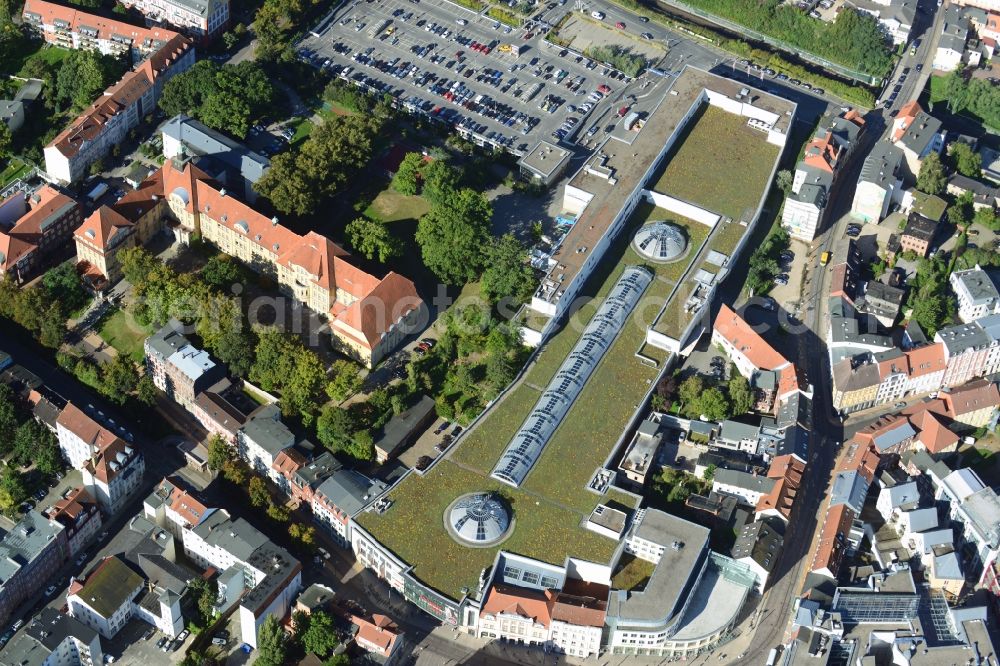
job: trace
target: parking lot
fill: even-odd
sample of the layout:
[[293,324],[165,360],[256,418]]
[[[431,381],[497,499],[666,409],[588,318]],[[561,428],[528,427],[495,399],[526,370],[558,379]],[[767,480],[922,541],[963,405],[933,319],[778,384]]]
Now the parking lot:
[[[328,18],[298,45],[300,56],[344,80],[393,95],[408,111],[424,113],[455,126],[459,133],[481,144],[491,144],[521,155],[541,139],[572,141],[590,114],[612,103],[610,98],[628,83],[627,77],[569,51],[543,44],[544,26],[530,21],[518,30],[442,0],[377,0],[346,5]],[[552,2],[545,19],[554,20],[564,8]]]

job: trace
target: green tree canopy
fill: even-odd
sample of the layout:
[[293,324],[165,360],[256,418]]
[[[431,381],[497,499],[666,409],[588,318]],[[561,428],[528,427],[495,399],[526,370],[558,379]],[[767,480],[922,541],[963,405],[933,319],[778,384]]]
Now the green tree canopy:
[[395,190],[405,195],[414,195],[419,192],[420,182],[420,173],[424,163],[422,154],[415,152],[410,152],[405,155],[393,177],[392,185]]
[[345,237],[352,247],[366,258],[384,263],[403,254],[403,244],[401,240],[393,236],[387,224],[380,220],[375,220],[362,216],[349,223],[345,229]]
[[331,653],[339,643],[334,626],[333,618],[319,609],[311,614],[309,624],[301,639],[305,650],[323,658]]
[[43,276],[42,284],[50,301],[58,301],[63,305],[66,314],[84,305],[87,301],[87,294],[77,274],[76,269],[72,262],[67,261],[47,271]]
[[519,305],[529,299],[536,286],[537,281],[533,270],[528,262],[528,254],[526,249],[512,234],[507,234],[492,241],[487,248],[485,259],[485,267],[481,280],[482,294],[489,302],[495,304],[504,299],[510,299],[512,305]]
[[942,162],[938,153],[931,151],[923,160],[921,163],[916,185],[917,189],[927,194],[934,195],[939,194],[945,190],[947,183],[947,179]]
[[493,208],[484,196],[468,187],[454,192],[442,202],[434,205],[430,211],[420,219],[415,238],[420,246],[424,263],[443,282],[453,285],[463,285],[477,278],[484,264]]
[[752,410],[755,402],[754,398],[753,391],[747,379],[738,373],[733,373],[727,385],[729,400],[732,407],[732,414],[737,415],[748,413]]
[[269,614],[259,628],[257,639],[258,650],[256,662],[259,666],[283,666],[287,655],[287,645],[285,632],[275,615]]
[[276,92],[270,79],[260,64],[250,60],[220,66],[210,60],[201,60],[188,70],[170,79],[164,87],[159,106],[169,117],[183,112],[194,117],[211,127],[228,132],[239,138],[245,138],[251,125],[266,114],[276,99]]
[[949,155],[957,172],[965,176],[978,179],[981,175],[981,168],[982,162],[980,154],[975,151],[966,143],[962,141],[953,141],[949,147]]

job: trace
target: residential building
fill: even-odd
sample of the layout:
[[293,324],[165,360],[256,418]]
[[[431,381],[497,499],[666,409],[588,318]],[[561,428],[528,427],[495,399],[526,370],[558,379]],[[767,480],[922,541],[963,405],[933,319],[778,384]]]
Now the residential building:
[[850,358],[844,358],[833,366],[833,382],[832,403],[834,408],[844,414],[870,408],[877,404],[878,391],[882,381],[880,372],[879,365],[871,362],[858,362]]
[[902,196],[902,165],[904,157],[902,149],[887,141],[879,141],[864,161],[852,205],[851,214],[865,223],[878,223],[887,215],[890,204],[899,201]]
[[82,486],[70,490],[60,499],[54,503],[47,513],[47,518],[60,524],[65,528],[64,533],[67,546],[67,554],[68,558],[74,558],[87,547],[102,529],[103,523],[99,506],[86,490]]
[[950,546],[939,546],[933,549],[929,565],[925,569],[928,573],[928,584],[931,589],[940,589],[949,595],[953,599],[958,599],[965,585],[965,577],[958,553]]
[[105,449],[115,444],[122,436],[132,438],[122,427],[108,424],[119,429],[121,436],[97,421],[70,401],[61,411],[56,421],[56,432],[61,451],[72,468],[81,469],[93,458]]
[[17,282],[21,283],[35,276],[44,266],[42,259],[60,248],[71,236],[73,231],[81,222],[81,209],[74,200],[51,185],[47,184],[30,194],[17,192],[0,203],[0,277],[8,275]]
[[655,413],[640,424],[626,450],[619,465],[619,480],[624,481],[624,485],[637,490],[644,488],[649,472],[654,466],[656,459],[656,455],[662,441],[662,434],[659,427],[659,418]]
[[958,387],[943,391],[939,395],[945,406],[948,415],[954,422],[956,429],[967,430],[973,430],[988,425],[1000,404],[1000,391],[995,384],[984,379],[978,379]]
[[839,504],[830,509],[825,516],[816,549],[810,567],[810,572],[836,580],[839,575],[842,563],[849,547],[849,536],[856,514],[847,504]]
[[230,18],[230,0],[127,0],[124,5],[139,12],[152,24],[168,24],[204,44],[220,35],[228,26]]
[[923,159],[932,152],[940,153],[944,147],[945,134],[941,126],[941,121],[927,114],[920,106],[918,102],[914,101],[903,106],[893,120],[891,137],[894,144],[902,149],[909,177],[915,181]]
[[958,302],[958,315],[962,322],[967,324],[990,314],[1000,313],[1000,292],[992,275],[977,264],[974,268],[952,272],[949,278],[950,284]]
[[271,477],[277,476],[273,468],[276,458],[280,452],[295,445],[295,435],[280,421],[280,410],[276,404],[263,405],[252,414],[250,418],[237,434],[237,446],[240,456],[258,473]]
[[941,33],[937,48],[935,52],[932,65],[933,69],[945,72],[954,71],[960,67],[964,55],[969,33],[969,21],[960,6],[956,4],[950,4],[942,8],[944,15],[944,22],[941,28]]
[[988,360],[994,354],[990,353],[999,343],[989,335],[978,322],[947,327],[938,331],[934,341],[943,343],[945,352],[946,368],[942,384],[946,387],[959,386],[990,372]]
[[890,0],[886,2],[879,0],[849,0],[848,5],[853,7],[859,11],[873,15],[891,38],[894,45],[904,45],[908,42],[917,10],[917,3],[912,0]]
[[742,503],[752,507],[756,507],[761,498],[772,491],[776,482],[774,479],[735,470],[723,469],[715,471],[712,481],[712,492],[731,495],[738,497]]
[[225,610],[238,602],[242,641],[254,648],[257,644],[257,632],[261,624],[269,614],[281,619],[290,611],[301,587],[302,565],[287,552],[270,542],[265,536],[243,519],[232,520],[226,510],[216,509],[196,526],[183,532],[183,544],[185,555],[204,568],[213,567],[220,573],[219,586]]
[[856,110],[851,109],[832,119],[824,118],[816,135],[806,147],[803,159],[796,167],[791,190],[786,199],[782,216],[782,224],[792,237],[809,242],[814,238],[818,229],[822,227],[824,212],[833,182],[864,127],[864,120]]
[[[227,188],[241,193],[244,200],[253,204],[257,195],[253,186],[270,169],[270,160],[215,130],[194,119],[182,114],[174,117],[160,128],[163,145],[163,156],[168,160],[191,160],[202,171]],[[229,0],[220,0],[227,5]]]
[[145,469],[145,460],[141,452],[121,438],[116,437],[103,446],[94,446],[95,450],[81,465],[83,485],[96,500],[102,511],[109,515],[115,515],[141,484]]
[[90,165],[126,139],[129,131],[137,126],[144,117],[153,112],[166,81],[194,64],[195,50],[190,39],[172,31],[156,28],[147,29],[104,18],[40,0],[27,0],[22,15],[24,23],[40,32],[47,41],[64,48],[90,49],[111,55],[130,54],[135,65],[121,80],[111,86],[44,149],[46,172],[59,183],[78,182]]
[[876,318],[880,325],[887,329],[891,329],[899,315],[905,293],[902,289],[896,288],[876,280],[869,280],[865,285],[860,297],[856,299],[854,305],[858,314],[871,316]]
[[755,509],[757,518],[778,518],[786,523],[790,520],[795,501],[802,483],[806,463],[800,458],[790,454],[773,457],[767,473],[767,478],[772,479],[774,483],[769,492],[761,495],[756,504]]
[[47,519],[34,509],[26,512],[19,522],[0,539],[0,623],[6,623],[12,614],[24,601],[37,595],[51,576],[57,572],[67,558],[68,552],[63,526],[58,522]]
[[178,542],[183,543],[185,532],[198,526],[212,514],[216,509],[207,506],[198,498],[176,477],[163,479],[154,490],[144,501],[144,517],[155,525],[168,531]]
[[411,281],[392,271],[381,279],[359,269],[348,261],[349,255],[330,240],[312,231],[302,237],[278,223],[277,218],[267,218],[214,184],[204,172],[189,163],[181,164],[169,159],[160,170],[112,206],[101,206],[75,234],[79,259],[106,281],[114,283],[121,275],[116,253],[122,248],[146,243],[154,234],[168,228],[179,242],[187,242],[194,233],[255,270],[275,279],[282,291],[328,320],[337,350],[371,367],[420,325],[425,308]]
[[973,197],[972,203],[974,210],[985,209],[994,209],[1000,201],[1000,189],[957,173],[948,177],[947,192],[956,197],[966,193],[971,193]]
[[915,510],[920,501],[920,495],[915,480],[888,486],[884,485],[880,490],[876,502],[876,507],[885,522],[894,523],[900,520],[902,514]]
[[94,666],[105,662],[98,633],[75,619],[45,606],[32,620],[24,630],[16,633],[7,645],[0,649],[0,666]]
[[143,577],[134,572],[117,556],[109,556],[104,559],[83,579],[71,578],[67,600],[69,615],[96,631],[103,637],[110,640],[131,620],[135,613],[135,606],[133,602],[139,595],[144,585]]
[[194,404],[189,410],[209,433],[218,435],[231,445],[236,445],[238,432],[246,423],[258,405],[247,397],[242,391],[227,378],[223,378],[205,390],[195,394]]
[[738,534],[732,550],[732,556],[736,561],[746,565],[757,576],[758,590],[761,594],[765,590],[768,577],[776,565],[779,558],[783,544],[783,525],[773,519],[759,519],[745,524]]
[[370,619],[355,615],[351,617],[352,624],[357,627],[354,637],[354,643],[364,650],[384,660],[382,663],[389,663],[403,644],[403,633],[397,625],[387,616],[379,614],[373,614]]
[[[721,347],[728,357],[736,366],[741,375],[750,380],[752,385],[760,383],[761,376],[771,372],[772,380],[768,383],[774,387],[769,391],[762,388],[757,389],[759,403],[770,404],[774,413],[778,411],[783,403],[800,393],[810,397],[812,389],[802,390],[796,368],[759,335],[748,323],[727,305],[723,304],[713,326],[712,343]],[[760,395],[762,391],[767,395]]]
[[900,249],[904,252],[912,251],[922,258],[926,257],[933,243],[937,228],[936,222],[915,212],[910,212],[905,227],[899,238]]
[[394,414],[387,424],[383,426],[381,434],[376,440],[374,444],[376,460],[379,464],[383,464],[403,451],[430,426],[437,417],[434,399],[422,394],[416,403],[398,414]]
[[163,391],[169,398],[189,411],[193,408],[196,396],[223,378],[226,370],[210,358],[208,353],[193,346],[181,332],[183,325],[175,319],[171,319],[166,325],[145,340],[144,347],[147,368],[156,387]]
[[381,481],[373,481],[355,470],[338,469],[319,484],[311,501],[312,512],[319,525],[326,529],[339,545],[345,548],[350,548],[352,519],[386,490],[387,486]]

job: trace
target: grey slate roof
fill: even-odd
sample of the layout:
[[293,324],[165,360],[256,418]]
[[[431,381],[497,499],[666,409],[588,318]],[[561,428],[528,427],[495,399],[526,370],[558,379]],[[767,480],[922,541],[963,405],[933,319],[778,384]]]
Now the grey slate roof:
[[906,513],[908,517],[910,528],[912,532],[924,532],[938,527],[938,519],[937,510],[932,507],[927,507],[913,510]]
[[713,480],[721,484],[733,486],[755,492],[765,494],[771,491],[776,481],[773,479],[765,476],[755,475],[735,470],[726,469],[716,470]]
[[887,141],[880,141],[873,149],[863,163],[860,181],[873,183],[886,190],[895,183],[896,178],[895,173],[901,163],[903,156],[902,150]]
[[961,283],[968,292],[973,305],[979,305],[988,304],[1000,299],[1000,292],[997,288],[996,283],[990,274],[981,268],[974,268],[966,270],[953,272],[953,278]]
[[951,580],[964,579],[962,568],[957,554],[954,550],[950,550],[944,553],[933,555],[933,570],[936,577],[940,579]]
[[276,420],[279,411],[277,405],[267,405],[257,410],[242,428],[245,437],[264,449],[273,456],[294,444],[294,436],[291,432],[280,420]]
[[903,236],[910,236],[927,242],[931,242],[937,230],[938,225],[935,221],[916,212],[912,212],[908,215],[906,225],[903,232]]
[[[899,139],[899,143],[918,154],[922,154],[941,131],[941,121],[923,111],[919,111],[916,115],[904,133]],[[960,50],[964,50],[964,42]]]
[[[89,646],[97,639],[97,632],[76,619],[45,606],[24,630],[17,633],[14,637],[0,652],[0,666],[42,666],[63,641],[72,637]],[[92,655],[98,661],[101,655]],[[56,663],[63,663],[55,659]]]
[[845,504],[851,508],[855,514],[859,514],[864,503],[868,490],[868,483],[857,471],[841,471],[834,476],[834,481],[831,493],[830,507]]
[[223,510],[217,510],[192,530],[210,545],[221,547],[240,561],[246,562],[255,551],[269,541],[259,530],[242,518],[231,520],[227,512]]
[[250,150],[241,144],[210,128],[198,121],[182,114],[170,119],[162,128],[162,133],[183,143],[189,156],[210,156],[238,173],[247,181],[255,184],[271,166],[268,158]]
[[757,439],[760,434],[760,426],[728,419],[722,422],[719,438],[724,440],[736,442],[746,439]]
[[776,564],[780,554],[783,543],[783,537],[775,524],[765,519],[761,519],[744,525],[737,538],[732,550],[732,559],[750,558],[766,571],[770,572]]
[[916,435],[916,431],[907,420],[902,420],[889,431],[884,432],[873,438],[873,442],[880,451],[885,451]]
[[899,484],[886,489],[891,507],[896,508],[919,500],[920,496],[915,480]]
[[333,473],[321,483],[315,493],[321,496],[344,512],[353,517],[387,488],[382,481],[374,481],[354,470],[340,469]]
[[384,451],[390,458],[419,426],[427,421],[435,411],[435,401],[427,395],[422,395],[420,399],[415,405],[392,417],[384,427],[382,436],[375,443],[375,447]]
[[[679,619],[684,604],[691,592],[689,585],[692,577],[697,575],[706,560],[710,530],[700,525],[654,509],[646,509],[638,523],[633,523],[632,533],[638,537],[664,546],[665,550],[643,591],[612,591],[608,605],[608,616],[624,624],[633,622],[649,625],[656,623],[666,625]],[[675,541],[679,547],[674,548]]]
[[950,354],[958,354],[969,349],[982,349],[990,346],[991,340],[977,323],[956,325],[939,330],[936,336],[944,344]]
[[60,523],[50,521],[33,509],[28,511],[18,523],[0,541],[0,585],[5,585],[24,567],[29,565],[55,541],[64,528]]
[[991,487],[986,487],[977,491],[965,499],[961,504],[964,510],[978,530],[984,535],[991,546],[995,548],[1000,545],[1000,499]]

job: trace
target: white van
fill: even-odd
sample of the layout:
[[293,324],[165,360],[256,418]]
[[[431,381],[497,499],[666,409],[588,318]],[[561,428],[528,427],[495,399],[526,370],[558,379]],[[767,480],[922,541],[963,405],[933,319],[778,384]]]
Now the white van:
[[603,20],[605,18],[605,14],[603,12],[597,11],[592,11],[591,14],[592,18],[599,20]]

